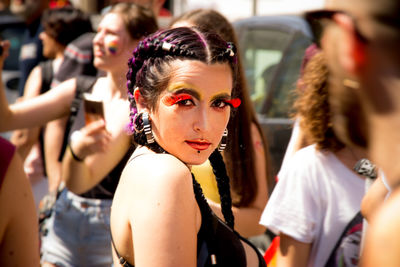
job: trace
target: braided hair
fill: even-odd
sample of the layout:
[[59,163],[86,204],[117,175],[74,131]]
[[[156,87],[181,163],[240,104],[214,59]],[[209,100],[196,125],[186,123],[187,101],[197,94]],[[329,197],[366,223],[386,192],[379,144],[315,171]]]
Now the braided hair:
[[[143,128],[143,123],[142,114],[137,113],[136,103],[134,99],[134,90],[139,90],[141,96],[147,104],[150,110],[154,109],[161,93],[167,86],[170,76],[171,63],[176,60],[195,60],[200,61],[206,64],[227,63],[230,65],[233,75],[233,84],[235,85],[236,64],[237,60],[236,55],[236,49],[232,43],[228,43],[221,39],[217,34],[195,28],[181,27],[157,32],[149,36],[139,43],[128,63],[129,69],[127,75],[127,81],[128,95],[130,103],[130,122],[129,129],[132,134],[136,143],[150,148],[157,152],[161,151],[157,143],[148,144]],[[221,199],[221,208],[227,225],[233,228],[234,224],[233,214],[231,208],[232,203],[229,185],[229,178],[221,154],[216,150],[211,154],[210,159],[217,182]],[[236,86],[233,86],[232,96],[237,96]]]

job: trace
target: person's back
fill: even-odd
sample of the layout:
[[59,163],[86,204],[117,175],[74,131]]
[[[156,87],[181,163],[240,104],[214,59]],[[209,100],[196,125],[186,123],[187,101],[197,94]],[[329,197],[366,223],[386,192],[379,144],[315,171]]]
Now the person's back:
[[22,162],[18,154],[15,153],[15,147],[0,136],[0,235],[0,242],[1,246],[0,253],[0,266],[39,266],[39,253],[38,222],[32,192],[28,181],[22,167]]

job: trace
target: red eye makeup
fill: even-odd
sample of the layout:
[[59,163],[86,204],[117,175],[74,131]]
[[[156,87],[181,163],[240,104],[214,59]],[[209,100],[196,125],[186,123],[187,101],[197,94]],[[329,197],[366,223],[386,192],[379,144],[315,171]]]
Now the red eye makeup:
[[192,96],[188,94],[179,94],[177,95],[171,95],[165,96],[162,100],[165,105],[170,106],[171,106],[181,101],[187,100],[191,100],[192,98]]
[[240,106],[241,102],[242,101],[238,98],[235,98],[230,100],[225,100],[223,101],[230,105],[234,108],[236,108]]

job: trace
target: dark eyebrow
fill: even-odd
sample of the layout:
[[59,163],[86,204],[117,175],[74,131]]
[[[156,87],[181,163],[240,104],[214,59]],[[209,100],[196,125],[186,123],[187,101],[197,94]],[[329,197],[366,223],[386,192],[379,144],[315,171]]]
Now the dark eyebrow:
[[179,89],[175,91],[170,92],[176,95],[177,94],[181,94],[183,93],[188,94],[192,96],[198,100],[202,99],[201,98],[199,93],[191,89],[184,88],[180,89]]

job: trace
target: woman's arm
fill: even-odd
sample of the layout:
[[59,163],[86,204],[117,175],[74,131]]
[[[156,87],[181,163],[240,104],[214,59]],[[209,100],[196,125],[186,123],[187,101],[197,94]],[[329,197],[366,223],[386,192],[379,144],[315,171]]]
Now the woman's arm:
[[[12,143],[16,146],[18,152],[21,156],[23,160],[25,159],[32,147],[38,140],[40,132],[40,127],[34,127],[32,128],[20,129],[16,129],[13,133],[10,139]],[[35,97],[39,95],[41,90],[42,84],[42,71],[40,66],[36,66],[31,72],[28,77],[27,81],[24,88],[24,93],[23,97],[18,99],[18,102],[27,100]]]
[[0,223],[0,240],[2,245],[0,251],[0,266],[39,266],[39,245],[38,222],[33,195],[30,186],[29,182],[23,170],[22,162],[18,154],[15,153],[6,173],[1,190],[0,199],[0,212],[1,216]]
[[66,125],[68,118],[62,118],[57,120],[49,122],[46,126],[44,133],[44,150],[46,162],[46,171],[48,178],[48,184],[49,192],[56,192],[62,180],[61,175],[61,163],[58,159],[62,146]]
[[[69,190],[77,194],[84,193],[99,183],[119,162],[128,150],[130,145],[130,137],[124,131],[124,126],[127,122],[128,113],[124,114],[125,115],[113,128],[107,125],[107,130],[104,120],[99,120],[91,123],[80,130],[78,135],[74,134],[71,138],[69,145],[63,159],[62,166],[62,178]],[[71,149],[77,158],[82,159],[82,161],[77,160],[72,154]],[[118,115],[116,115],[113,121],[118,121]]]
[[44,94],[27,101],[23,101],[9,106],[6,96],[2,78],[2,72],[4,60],[8,55],[10,43],[7,41],[2,42],[4,51],[2,56],[0,56],[0,132],[22,128],[28,128],[43,125],[51,120],[65,116],[69,113],[70,106],[75,94],[75,90],[76,86],[75,79],[68,80]]
[[[259,224],[259,220],[268,200],[268,191],[266,167],[266,160],[264,148],[262,141],[261,135],[257,127],[252,123],[251,130],[253,143],[255,154],[255,161],[257,188],[256,196],[253,202],[248,207],[231,207],[235,218],[235,230],[239,232],[242,236],[247,237],[258,235],[264,233],[266,229],[265,226]],[[210,206],[217,215],[221,218],[223,218],[220,205],[212,201],[208,200]]]
[[370,219],[367,232],[364,249],[362,253],[361,262],[361,267],[384,266],[390,266],[388,267],[400,266],[400,239],[398,238],[400,234],[400,215],[399,211],[400,201],[400,190],[398,187],[383,204],[373,215]]
[[364,196],[361,203],[361,212],[364,217],[368,222],[374,214],[384,202],[385,198],[388,193],[387,189],[383,183],[381,177],[378,177],[368,190],[366,194]]
[[289,236],[282,233],[280,235],[280,244],[277,256],[277,266],[282,267],[298,267],[307,266],[309,256],[311,249],[312,243],[306,243],[300,242]]

